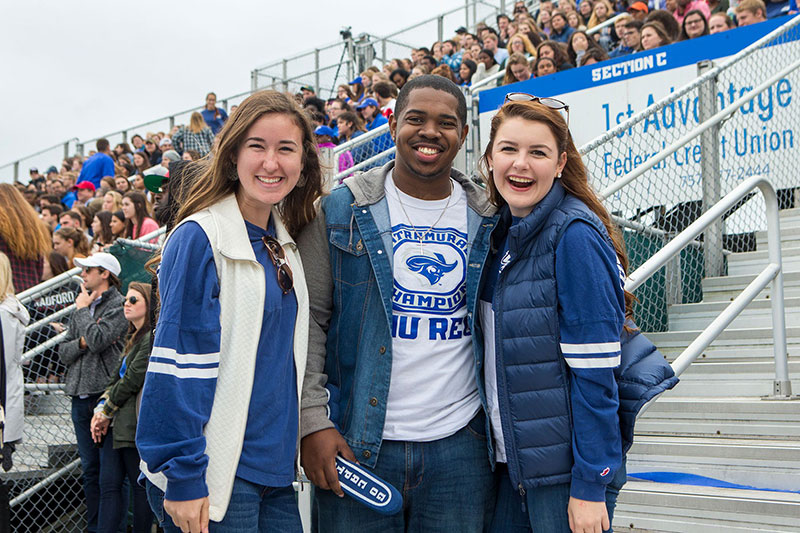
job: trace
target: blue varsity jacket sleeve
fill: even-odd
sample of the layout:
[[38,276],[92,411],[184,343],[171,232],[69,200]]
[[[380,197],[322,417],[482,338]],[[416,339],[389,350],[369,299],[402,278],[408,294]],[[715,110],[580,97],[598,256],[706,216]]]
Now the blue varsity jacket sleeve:
[[163,472],[168,481],[166,499],[182,501],[206,497],[208,493],[205,477],[208,460],[203,429],[210,416],[219,368],[220,328],[219,282],[209,241],[200,226],[193,222],[188,222],[175,229],[165,246],[159,271],[159,285],[161,304],[152,351],[144,384],[136,441],[141,457],[151,472]]
[[571,373],[570,393],[573,418],[573,447],[574,465],[572,471],[571,496],[582,500],[593,501],[605,501],[606,484],[611,480],[621,464],[621,439],[618,417],[619,398],[614,372],[620,361],[620,337],[624,323],[625,307],[623,286],[624,274],[613,248],[597,230],[587,223],[577,220],[567,227],[556,249],[556,273],[559,307],[560,347]]

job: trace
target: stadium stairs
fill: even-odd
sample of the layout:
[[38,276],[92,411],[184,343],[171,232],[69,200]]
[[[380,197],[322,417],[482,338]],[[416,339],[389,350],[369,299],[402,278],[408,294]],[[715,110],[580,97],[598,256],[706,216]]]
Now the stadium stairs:
[[[628,482],[621,493],[614,519],[615,532],[800,532],[800,401],[776,401],[761,399],[772,392],[774,373],[773,344],[770,308],[770,287],[762,292],[681,377],[680,383],[654,403],[638,422],[635,443],[628,455]],[[757,274],[767,261],[766,231],[757,233],[757,251],[728,255],[728,276],[704,279],[704,299],[701,303],[672,305],[669,310],[669,332],[647,334],[671,362]],[[800,209],[781,211],[781,245],[783,257],[789,371],[795,395],[800,389],[800,272]]]

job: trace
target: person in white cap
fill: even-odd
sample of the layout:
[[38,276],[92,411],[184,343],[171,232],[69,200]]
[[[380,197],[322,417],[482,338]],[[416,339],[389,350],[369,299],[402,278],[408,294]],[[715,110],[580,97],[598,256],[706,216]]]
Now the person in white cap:
[[109,253],[99,252],[85,258],[75,259],[75,265],[82,268],[81,277],[83,281],[79,295],[75,299],[75,310],[69,319],[66,338],[59,347],[59,356],[67,368],[65,378],[65,393],[73,398],[71,413],[84,477],[83,482],[86,505],[87,531],[96,531],[99,502],[99,451],[93,444],[90,429],[93,410],[117,366],[123,347],[128,324],[123,312],[123,298],[119,291],[121,266],[118,260]]

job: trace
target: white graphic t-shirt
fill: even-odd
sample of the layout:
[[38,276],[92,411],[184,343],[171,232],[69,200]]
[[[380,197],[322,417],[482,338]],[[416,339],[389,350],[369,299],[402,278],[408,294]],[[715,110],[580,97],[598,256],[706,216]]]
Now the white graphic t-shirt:
[[389,440],[416,441],[431,441],[450,436],[465,426],[480,408],[473,361],[470,330],[466,320],[467,218],[467,195],[455,180],[451,196],[442,200],[424,201],[405,194],[397,189],[391,173],[386,177],[385,188],[392,228],[394,285],[393,289],[392,366],[383,437]]

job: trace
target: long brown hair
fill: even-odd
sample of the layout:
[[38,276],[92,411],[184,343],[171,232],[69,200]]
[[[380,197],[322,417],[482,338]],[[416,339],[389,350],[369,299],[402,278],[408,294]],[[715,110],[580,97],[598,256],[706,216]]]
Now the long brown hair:
[[48,253],[52,247],[49,232],[44,222],[39,219],[35,211],[18,190],[12,184],[0,184],[0,236],[6,243],[13,254],[18,258],[24,260],[36,260]]
[[[507,204],[500,194],[488,169],[488,159],[491,155],[495,138],[500,126],[508,119],[519,118],[529,121],[542,123],[549,128],[556,141],[559,155],[566,152],[567,159],[559,180],[566,191],[583,202],[602,222],[613,244],[617,256],[626,274],[628,270],[628,260],[623,239],[619,229],[612,222],[609,214],[589,184],[586,169],[575,145],[565,119],[560,112],[540,103],[531,101],[511,101],[504,104],[493,118],[491,124],[489,142],[478,164],[478,169],[487,186],[491,203],[499,208]],[[632,318],[635,298],[632,293],[625,291],[626,317]]]
[[200,133],[206,126],[205,122],[202,116],[199,112],[193,112],[190,117],[190,121],[188,129],[191,133]]
[[321,168],[312,127],[306,115],[291,98],[277,91],[261,91],[250,96],[238,107],[236,113],[230,117],[218,135],[211,156],[192,165],[199,165],[198,175],[188,192],[185,202],[178,212],[175,224],[192,215],[214,204],[230,193],[235,193],[240,185],[239,180],[230,178],[236,175],[234,160],[249,128],[264,115],[271,113],[287,114],[300,129],[303,137],[303,171],[298,185],[277,205],[282,220],[290,234],[296,238],[302,230],[315,216],[314,202],[323,194]]
[[128,286],[128,290],[134,290],[142,296],[146,306],[144,321],[141,327],[137,330],[133,323],[129,323],[128,332],[128,339],[124,348],[124,353],[127,354],[134,344],[140,340],[143,335],[150,332],[150,320],[151,290],[152,292],[151,284],[139,282],[130,282]]
[[126,221],[125,237],[131,239],[136,239],[141,236],[141,231],[142,225],[145,220],[149,216],[146,196],[138,191],[129,191],[122,197],[130,199],[133,205],[135,210],[135,224],[133,218],[127,218]]
[[62,239],[71,241],[73,244],[74,254],[85,257],[89,255],[90,251],[90,247],[89,242],[84,233],[79,229],[68,227],[62,227],[53,234],[58,236]]

